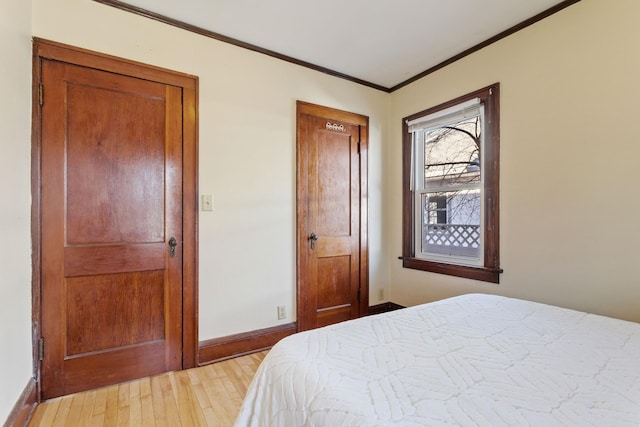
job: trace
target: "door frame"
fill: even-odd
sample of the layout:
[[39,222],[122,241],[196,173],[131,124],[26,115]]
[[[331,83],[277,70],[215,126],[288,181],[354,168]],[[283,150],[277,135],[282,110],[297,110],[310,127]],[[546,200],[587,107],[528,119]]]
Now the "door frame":
[[359,313],[360,317],[367,315],[369,308],[368,241],[368,141],[369,117],[358,114],[297,100],[296,105],[296,285],[297,331],[308,330],[306,326],[309,321],[306,316],[308,307],[303,287],[304,281],[301,272],[302,251],[306,250],[309,243],[306,233],[306,219],[308,215],[307,204],[301,202],[306,200],[306,193],[301,185],[307,178],[299,166],[302,152],[302,139],[300,121],[302,115],[309,115],[347,123],[359,125],[361,130],[359,150],[360,156],[359,166],[360,180],[360,234],[359,238],[360,256],[359,272],[360,276],[360,290]]
[[37,385],[37,399],[41,402],[41,369],[40,352],[42,292],[41,273],[41,254],[42,246],[41,223],[42,212],[41,199],[41,158],[42,140],[41,125],[42,121],[41,100],[44,94],[41,84],[41,65],[43,60],[53,60],[162,83],[182,88],[183,138],[183,217],[182,221],[183,237],[182,314],[182,370],[196,366],[198,346],[198,241],[197,237],[198,221],[197,199],[198,191],[198,77],[51,41],[34,37],[33,42],[32,94],[31,186],[32,207],[31,212],[32,266],[32,318],[33,372]]

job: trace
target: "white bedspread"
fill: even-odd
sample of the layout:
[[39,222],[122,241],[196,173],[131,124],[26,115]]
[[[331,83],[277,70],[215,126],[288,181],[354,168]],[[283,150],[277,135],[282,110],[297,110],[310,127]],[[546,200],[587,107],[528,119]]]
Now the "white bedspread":
[[375,316],[368,317],[290,336],[278,343],[269,353],[256,373],[236,422],[240,426],[512,426],[640,426],[640,324],[519,300],[487,295],[471,294]]

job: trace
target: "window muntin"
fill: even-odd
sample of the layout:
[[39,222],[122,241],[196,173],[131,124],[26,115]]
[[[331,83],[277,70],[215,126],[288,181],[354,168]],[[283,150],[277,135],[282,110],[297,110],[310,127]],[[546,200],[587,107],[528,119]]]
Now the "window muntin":
[[[499,283],[500,266],[499,257],[499,83],[487,87],[403,119],[403,249],[402,253],[403,267]],[[453,141],[453,134],[459,134]]]

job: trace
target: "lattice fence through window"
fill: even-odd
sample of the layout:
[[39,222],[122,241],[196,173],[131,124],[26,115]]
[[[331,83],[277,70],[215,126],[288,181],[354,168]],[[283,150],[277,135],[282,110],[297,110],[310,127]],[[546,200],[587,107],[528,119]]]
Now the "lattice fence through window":
[[438,224],[429,224],[427,230],[425,240],[428,245],[448,246],[470,248],[479,248],[480,244],[480,227],[476,225]]

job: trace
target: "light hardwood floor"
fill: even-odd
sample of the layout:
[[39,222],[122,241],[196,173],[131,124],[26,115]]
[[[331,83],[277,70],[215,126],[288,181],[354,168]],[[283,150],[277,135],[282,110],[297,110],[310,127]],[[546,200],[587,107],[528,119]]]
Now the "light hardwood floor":
[[112,386],[53,399],[39,405],[28,427],[71,426],[163,426],[171,427],[185,426],[232,426],[248,387],[259,365],[268,352],[262,352],[188,370],[167,373],[152,377]]

